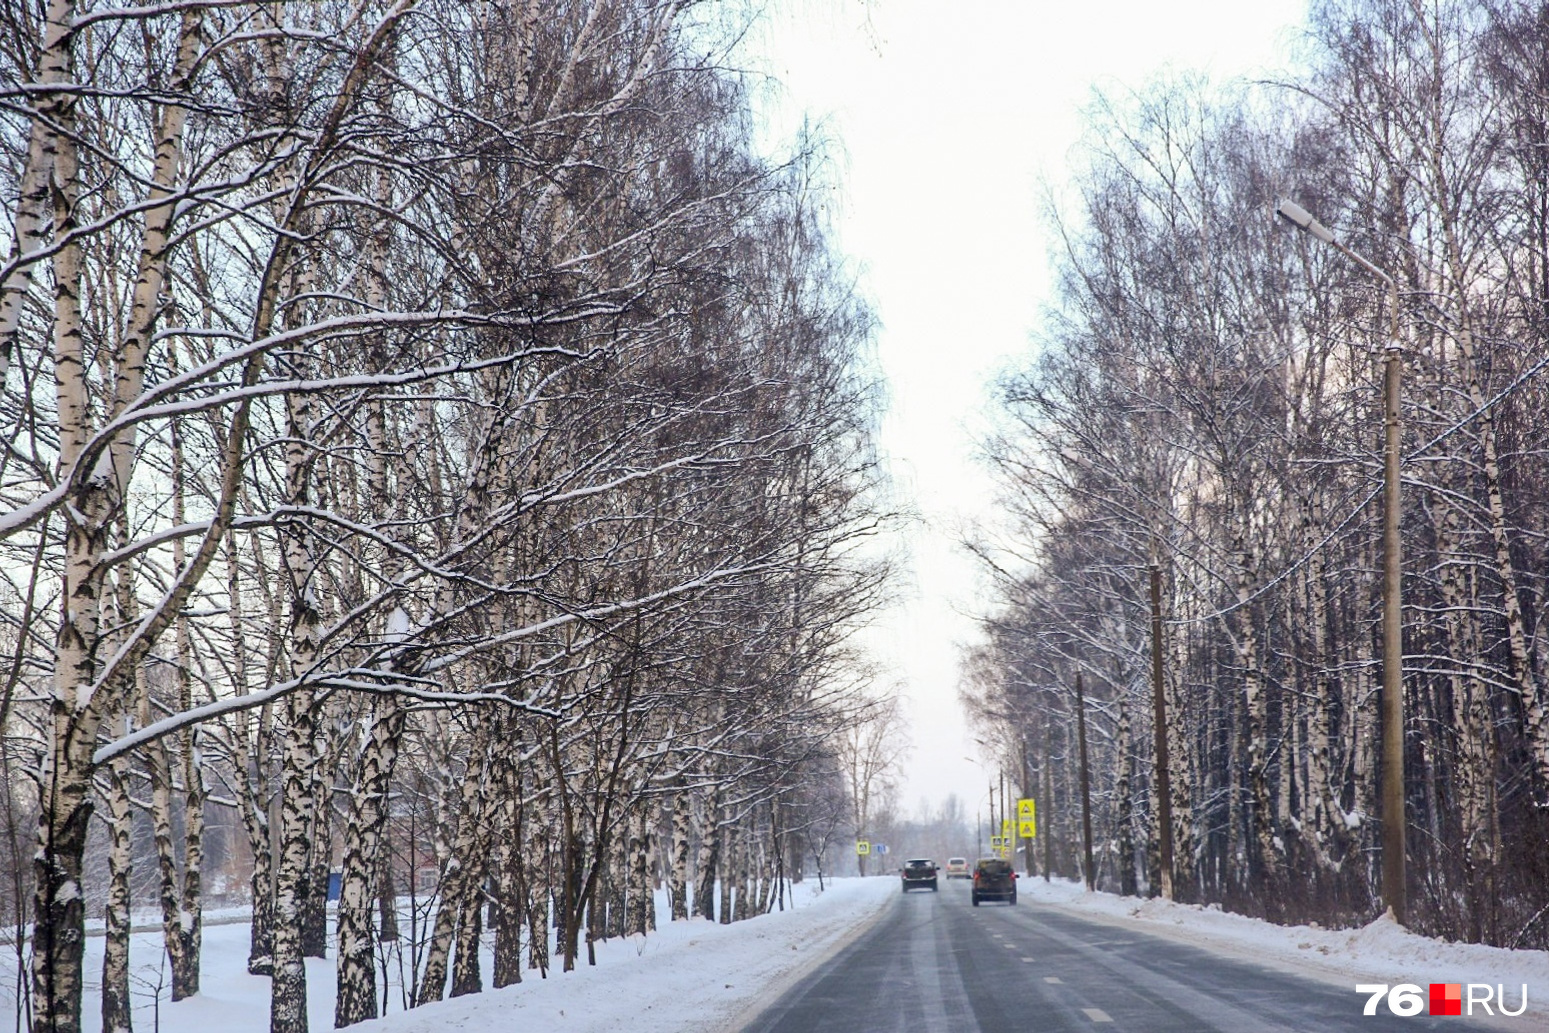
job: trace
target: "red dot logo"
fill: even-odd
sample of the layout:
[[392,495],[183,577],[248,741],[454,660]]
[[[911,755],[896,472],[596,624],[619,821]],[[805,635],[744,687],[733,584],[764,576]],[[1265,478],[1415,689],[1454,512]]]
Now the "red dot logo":
[[1461,1016],[1462,984],[1446,983],[1430,983],[1429,988],[1430,1007],[1428,1014],[1438,1016]]

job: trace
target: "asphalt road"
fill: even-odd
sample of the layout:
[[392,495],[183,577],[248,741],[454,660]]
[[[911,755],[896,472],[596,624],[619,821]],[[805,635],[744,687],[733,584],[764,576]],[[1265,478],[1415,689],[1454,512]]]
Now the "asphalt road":
[[942,881],[940,893],[916,890],[900,895],[873,927],[744,1027],[744,1033],[1039,1033],[1131,1031],[1135,1033],[1307,1033],[1390,1033],[1478,1029],[1459,1017],[1363,1016],[1366,997],[1348,989],[1295,976],[1257,964],[1040,907],[1025,897],[1015,906],[987,902],[972,908],[967,881]]

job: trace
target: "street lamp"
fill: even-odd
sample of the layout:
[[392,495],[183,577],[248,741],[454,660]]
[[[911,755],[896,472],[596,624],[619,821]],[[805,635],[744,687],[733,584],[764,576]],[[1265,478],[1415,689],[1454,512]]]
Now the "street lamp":
[[1277,215],[1353,260],[1388,285],[1391,311],[1390,337],[1384,360],[1384,556],[1382,701],[1381,705],[1382,755],[1380,798],[1380,818],[1382,829],[1382,897],[1400,924],[1405,922],[1406,892],[1401,615],[1401,547],[1399,533],[1401,515],[1399,407],[1402,371],[1399,332],[1399,295],[1396,280],[1381,268],[1337,240],[1333,233],[1304,209],[1287,198],[1277,204]]

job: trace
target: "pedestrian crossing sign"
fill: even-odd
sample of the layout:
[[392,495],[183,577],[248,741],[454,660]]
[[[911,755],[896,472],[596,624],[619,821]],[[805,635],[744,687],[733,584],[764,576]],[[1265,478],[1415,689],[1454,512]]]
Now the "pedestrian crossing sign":
[[1017,800],[1017,817],[1019,822],[1031,822],[1035,821],[1035,802],[1031,797]]
[[867,841],[861,840],[856,842],[856,854],[859,856],[868,856],[871,852],[871,844]]

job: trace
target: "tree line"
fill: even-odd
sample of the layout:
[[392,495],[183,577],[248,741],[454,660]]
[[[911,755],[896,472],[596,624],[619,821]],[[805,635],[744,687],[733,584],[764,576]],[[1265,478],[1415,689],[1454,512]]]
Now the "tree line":
[[[1027,791],[1040,798],[1042,863],[1068,875],[1082,868],[1078,705],[1086,719],[1095,847],[1089,877],[1122,893],[1161,892],[1286,922],[1365,923],[1380,910],[1378,814],[1382,535],[1382,357],[1396,315],[1402,350],[1402,662],[1409,926],[1424,933],[1507,946],[1549,946],[1549,554],[1545,535],[1549,320],[1549,8],[1515,0],[1322,0],[1311,7],[1298,73],[1280,81],[1218,86],[1184,74],[1094,103],[1085,158],[1068,196],[1050,197],[1060,286],[1035,357],[1000,381],[999,425],[984,449],[1003,489],[1008,533],[972,543],[999,590],[982,645],[968,654],[962,693]],[[1398,283],[1396,314],[1381,278],[1273,216],[1279,199],[1292,198]],[[1159,574],[1165,728],[1153,735],[1151,571]],[[1167,775],[1173,870],[1161,872],[1160,778]]]
[[328,947],[326,890],[337,879],[337,1026],[483,987],[479,943],[493,941],[495,986],[575,964],[597,939],[651,927],[653,882],[666,880],[673,917],[742,918],[780,905],[805,856],[829,850],[843,822],[843,738],[874,706],[848,636],[885,589],[888,565],[869,540],[885,522],[872,443],[871,317],[825,236],[823,151],[811,138],[777,162],[754,151],[746,87],[728,68],[718,10],[682,0],[344,0],[113,5],[83,0],[27,0],[0,9],[0,135],[10,244],[0,279],[0,549],[6,925],[13,927],[19,1006],[33,1031],[78,1031],[87,1002],[84,941],[88,912],[105,918],[102,1028],[133,1028],[129,925],[135,885],[155,887],[175,1000],[197,992],[208,849],[251,869],[252,972],[271,976],[271,1030],[307,1029],[305,958]]

